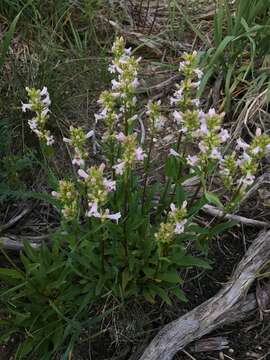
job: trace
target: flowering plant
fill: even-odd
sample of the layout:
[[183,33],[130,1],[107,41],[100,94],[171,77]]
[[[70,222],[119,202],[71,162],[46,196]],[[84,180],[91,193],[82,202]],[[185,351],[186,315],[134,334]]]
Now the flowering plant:
[[[186,302],[186,297],[181,288],[183,282],[180,271],[185,267],[198,266],[209,269],[208,263],[201,258],[190,254],[192,248],[202,255],[209,239],[216,234],[232,226],[235,222],[211,223],[202,227],[197,224],[196,216],[203,206],[210,203],[220,208],[224,213],[235,210],[244,194],[254,182],[258,165],[270,147],[270,137],[258,128],[249,144],[240,138],[232,151],[225,151],[224,144],[228,141],[230,134],[222,125],[225,113],[219,114],[212,108],[205,112],[195,95],[203,73],[197,66],[197,53],[184,54],[179,70],[183,76],[181,82],[177,85],[169,103],[171,121],[162,115],[163,106],[160,101],[149,101],[145,109],[146,142],[141,135],[136,92],[139,83],[138,74],[140,59],[136,59],[131,50],[125,48],[124,38],[117,38],[112,49],[114,57],[109,69],[113,76],[111,89],[103,92],[98,101],[100,109],[95,116],[96,128],[103,130],[103,135],[71,126],[69,136],[63,139],[71,149],[76,177],[59,180],[58,185],[52,192],[52,203],[59,208],[62,219],[60,229],[52,235],[50,247],[45,244],[39,249],[32,249],[26,242],[21,256],[24,270],[20,269],[14,263],[14,269],[1,269],[0,275],[15,286],[1,294],[2,301],[10,307],[10,313],[15,315],[6,322],[7,329],[4,337],[21,328],[28,335],[18,350],[19,356],[24,356],[34,349],[43,354],[51,354],[69,339],[66,355],[72,348],[77,337],[86,325],[91,323],[87,310],[103,298],[111,295],[121,300],[141,296],[153,303],[158,297],[170,305],[172,296]],[[26,88],[30,102],[21,105],[23,111],[29,110],[35,113],[35,117],[27,122],[44,146],[51,148],[55,139],[46,128],[49,117],[50,98],[46,87],[40,90]],[[89,138],[99,143],[102,159],[98,165],[92,161]],[[170,128],[173,145],[165,147],[162,153],[158,151]],[[186,183],[190,178],[197,180],[196,191],[187,190]],[[211,189],[212,179],[224,189],[219,195]],[[159,173],[152,171],[159,167]]]
[[[185,296],[179,286],[182,282],[179,272],[181,267],[190,266],[210,267],[206,262],[187,253],[188,244],[201,245],[217,232],[231,226],[231,221],[204,229],[196,224],[196,214],[206,203],[212,203],[225,211],[234,210],[249,186],[253,183],[258,164],[269,148],[270,138],[258,129],[250,145],[239,139],[234,151],[224,154],[224,145],[229,139],[229,132],[221,126],[225,113],[219,114],[212,108],[206,112],[202,110],[199,99],[195,96],[203,73],[197,66],[197,53],[185,54],[179,68],[183,78],[170,99],[170,107],[175,143],[167,152],[165,163],[165,184],[150,179],[150,170],[155,164],[153,156],[164,130],[170,124],[165,124],[160,101],[148,103],[145,111],[148,133],[146,145],[141,143],[138,122],[136,90],[139,84],[138,73],[140,58],[135,58],[130,48],[126,50],[124,41],[121,37],[116,39],[112,49],[114,57],[109,69],[113,76],[111,90],[103,91],[98,102],[101,108],[95,116],[97,127],[106,129],[99,140],[103,153],[103,162],[98,165],[91,165],[88,141],[94,134],[93,130],[86,132],[81,128],[70,127],[70,138],[63,138],[73,150],[74,157],[72,161],[77,173],[76,179],[60,180],[59,187],[52,192],[58,203],[63,217],[64,238],[73,253],[71,261],[81,275],[88,278],[98,295],[108,291],[121,298],[142,295],[152,303],[158,295],[169,304],[171,294],[185,301]],[[45,129],[50,100],[47,89],[40,90],[27,89],[30,100],[28,104],[23,104],[23,112],[27,109],[36,112],[36,117],[28,124],[41,140],[46,139],[48,145],[52,143],[52,137]],[[226,192],[219,197],[208,189],[212,175],[222,183]],[[194,195],[184,191],[183,182],[192,177],[197,177],[198,185]]]

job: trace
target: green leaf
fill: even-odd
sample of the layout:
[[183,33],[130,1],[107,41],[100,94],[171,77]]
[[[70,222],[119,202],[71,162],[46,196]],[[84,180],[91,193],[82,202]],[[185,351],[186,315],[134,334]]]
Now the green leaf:
[[144,266],[143,271],[147,277],[152,278],[153,278],[153,277],[155,273],[155,269],[147,267],[145,267]]
[[220,208],[223,208],[223,205],[217,196],[213,193],[209,192],[205,192],[205,197],[207,201],[211,204],[215,205]]
[[188,302],[188,300],[183,291],[177,287],[177,288],[170,289],[170,292],[174,294],[178,299],[184,302]]
[[157,275],[157,279],[171,283],[182,283],[182,280],[179,275],[177,271],[172,271],[163,273]]
[[153,296],[150,292],[149,289],[145,288],[144,290],[143,288],[143,294],[146,300],[152,304],[156,303],[155,302],[155,300]]
[[167,304],[170,305],[172,305],[172,303],[168,295],[167,291],[160,287],[159,286],[151,285],[150,288],[154,292]]
[[209,237],[211,237],[215,235],[223,233],[226,230],[233,227],[238,224],[238,221],[234,220],[232,220],[224,223],[218,224],[214,226],[210,229],[209,230]]
[[181,266],[186,267],[190,267],[194,266],[199,267],[206,269],[211,269],[211,267],[208,262],[202,259],[195,257],[191,255],[187,255],[180,259],[179,260],[178,264]]
[[14,279],[20,280],[24,279],[24,277],[22,273],[14,269],[2,268],[0,268],[0,278],[5,280]]
[[128,268],[125,268],[123,272],[122,273],[122,288],[124,291],[130,279],[130,274]]

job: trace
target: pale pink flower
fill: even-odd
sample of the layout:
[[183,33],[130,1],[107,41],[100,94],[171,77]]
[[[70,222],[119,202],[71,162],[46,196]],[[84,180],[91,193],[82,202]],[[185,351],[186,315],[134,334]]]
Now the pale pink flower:
[[229,138],[230,136],[227,130],[226,129],[222,129],[219,134],[219,136],[221,143],[222,143],[226,142]]
[[211,152],[210,157],[213,159],[221,160],[222,158],[222,156],[220,152],[217,148],[213,148]]
[[198,156],[194,155],[195,156],[188,155],[187,158],[187,164],[191,166],[192,166],[196,165],[199,159]]
[[141,147],[139,147],[135,149],[135,157],[137,161],[141,161],[145,159],[144,158],[146,157],[146,155]]
[[200,151],[204,153],[208,151],[209,148],[208,147],[202,140],[201,142],[199,142],[198,146],[200,150]]
[[241,149],[245,150],[250,146],[240,138],[238,140],[237,138],[237,143],[236,150],[240,150]]
[[187,202],[185,199],[182,204],[181,208],[184,209],[187,207]]
[[64,137],[63,136],[63,141],[67,143],[72,143],[72,140],[68,138]]
[[110,214],[108,209],[106,209],[105,213],[105,217],[108,219],[116,221],[118,224],[118,220],[121,218],[121,214],[120,212],[112,214]]
[[259,128],[256,128],[256,130],[255,135],[258,136],[256,137],[261,136],[262,132],[263,131]]
[[170,206],[171,211],[173,214],[176,210],[176,207],[174,203],[171,203]]
[[40,92],[40,95],[43,96],[48,96],[48,90],[46,86],[44,86]]
[[181,113],[175,110],[173,113],[173,116],[175,121],[179,126],[180,122],[181,124],[183,120],[183,117]]
[[200,105],[200,100],[198,99],[194,99],[191,101],[194,106],[199,107]]
[[211,117],[216,115],[216,112],[214,108],[210,108],[208,112],[208,115],[211,116]]
[[103,183],[107,191],[112,192],[110,191],[115,191],[116,189],[116,181],[105,179],[104,178]]
[[118,175],[123,175],[125,166],[125,161],[121,161],[123,162],[120,162],[116,165],[113,166],[113,170],[114,168],[116,173]]
[[38,126],[38,124],[36,120],[34,119],[30,120],[28,120],[28,123],[31,130],[33,131],[37,130]]
[[77,153],[77,156],[76,154],[72,160],[72,164],[75,165],[83,167],[85,166],[85,162],[84,159],[82,159]]
[[115,135],[116,140],[120,142],[123,142],[124,141],[126,137],[123,132],[119,132],[119,133]]
[[58,198],[59,197],[59,193],[55,191],[52,191],[51,194],[52,196]]
[[42,101],[43,104],[47,106],[50,106],[51,102],[49,95],[48,93],[47,95]]
[[260,152],[260,147],[256,146],[258,147],[255,147],[252,151],[253,154],[256,155]]
[[173,149],[171,148],[169,151],[169,155],[176,157],[180,157],[180,154]]
[[90,203],[88,204],[89,208],[89,211],[87,212],[87,216],[90,217],[94,216],[92,217],[100,218],[101,216],[101,215],[98,211],[98,207],[96,202],[92,203]]
[[175,234],[179,234],[183,233],[185,229],[185,225],[187,222],[187,221],[185,218],[184,220],[177,222],[176,221],[175,227],[175,231],[174,229]]
[[22,111],[25,112],[27,111],[25,110],[31,110],[32,108],[32,104],[28,103],[27,105],[27,103],[23,103],[21,102],[22,107]]
[[249,186],[253,184],[255,179],[255,176],[250,174],[247,174],[247,175],[239,180],[239,183],[243,185],[244,187]]
[[42,116],[46,116],[50,111],[49,108],[44,108],[46,109],[42,110],[41,114]]
[[194,72],[197,76],[199,80],[200,79],[203,77],[203,71],[199,70],[201,69],[196,68],[195,70],[194,68]]
[[53,136],[51,135],[50,135],[46,137],[46,144],[49,146],[53,145],[55,141]]
[[86,179],[90,176],[82,169],[79,169],[78,171],[78,175],[84,179]]
[[86,137],[87,139],[92,137],[94,135],[94,131],[92,130],[90,130],[86,135]]

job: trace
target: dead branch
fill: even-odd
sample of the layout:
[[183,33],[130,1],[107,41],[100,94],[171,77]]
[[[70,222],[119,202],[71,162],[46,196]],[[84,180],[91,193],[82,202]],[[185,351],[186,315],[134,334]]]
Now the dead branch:
[[176,353],[192,342],[222,326],[242,319],[253,310],[256,305],[256,297],[252,294],[247,296],[248,290],[262,267],[269,261],[270,251],[270,230],[262,233],[255,239],[235,271],[230,282],[213,297],[186,314],[174,321],[168,324],[159,332],[146,349],[139,360],[171,360]]
[[206,205],[201,209],[206,213],[218,218],[223,218],[229,220],[234,220],[245,225],[250,226],[261,228],[268,228],[270,227],[270,223],[253,219],[248,218],[241,216],[229,214],[224,215],[223,211],[211,205]]
[[25,208],[22,212],[15,216],[7,222],[7,223],[0,226],[0,232],[4,232],[3,231],[8,229],[13,226],[18,222],[33,209],[31,208]]

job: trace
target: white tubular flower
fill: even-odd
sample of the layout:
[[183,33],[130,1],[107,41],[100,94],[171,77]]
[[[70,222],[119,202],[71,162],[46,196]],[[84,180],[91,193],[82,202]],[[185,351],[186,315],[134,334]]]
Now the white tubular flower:
[[237,143],[236,150],[240,150],[241,149],[245,150],[249,148],[249,145],[240,138],[238,140],[237,138]]
[[84,167],[85,165],[85,160],[82,159],[79,155],[75,155],[75,156],[72,160],[72,164],[75,165],[79,166],[80,167]]
[[201,69],[196,68],[195,70],[194,68],[194,73],[196,74],[198,79],[200,80],[203,76],[203,71],[199,70]]
[[120,142],[123,142],[126,138],[126,137],[123,132],[119,132],[119,133],[115,135],[116,140]]
[[248,174],[247,175],[243,177],[239,180],[239,184],[243,186],[245,188],[252,185],[254,183],[255,177],[254,175]]
[[229,138],[230,136],[227,130],[225,129],[221,129],[221,130],[219,134],[219,138],[221,143],[222,143],[226,142]]
[[191,166],[195,166],[198,162],[199,161],[199,157],[195,155],[194,156],[188,155],[187,158],[187,164]]
[[145,159],[144,158],[146,157],[146,155],[141,147],[139,147],[135,149],[135,157],[137,161],[141,161]]
[[217,160],[222,160],[222,156],[220,152],[217,148],[213,148],[210,155],[210,158]]
[[28,103],[29,104],[25,103],[22,103],[21,101],[22,107],[22,111],[25,112],[27,111],[25,110],[32,110],[32,104]]
[[102,214],[102,218],[104,218],[112,220],[117,222],[118,224],[118,222],[121,217],[121,213],[119,211],[118,213],[114,213],[114,214],[109,212],[109,209],[106,209],[104,213]]
[[209,149],[209,147],[202,141],[200,142],[199,142],[198,146],[200,150],[202,153],[206,153]]
[[172,156],[176,157],[180,157],[180,154],[173,149],[171,148],[169,151],[169,155]]
[[53,136],[52,135],[48,135],[47,133],[46,140],[46,144],[49,146],[53,145],[55,141]]
[[262,135],[262,130],[260,128],[256,128],[256,132],[255,133],[256,137],[258,137]]
[[180,125],[183,121],[183,116],[181,112],[175,110],[173,113],[173,117],[175,121],[177,124],[178,125]]
[[78,174],[81,178],[86,179],[90,176],[82,169],[79,169],[78,172]]
[[101,216],[101,215],[98,211],[98,206],[96,202],[92,203],[88,203],[89,209],[87,213],[88,218],[89,217],[93,217],[100,218]]
[[200,105],[200,100],[198,99],[193,99],[192,98],[191,103],[198,108]]
[[118,164],[114,165],[113,168],[114,169],[115,169],[116,174],[119,175],[123,175],[126,163],[127,162],[119,160]]
[[176,222],[174,231],[176,235],[177,233],[178,235],[184,232],[185,230],[185,225],[187,222],[187,221],[185,218],[184,220]]
[[116,190],[116,181],[105,179],[104,179],[103,183],[105,187],[108,192],[111,192]]

